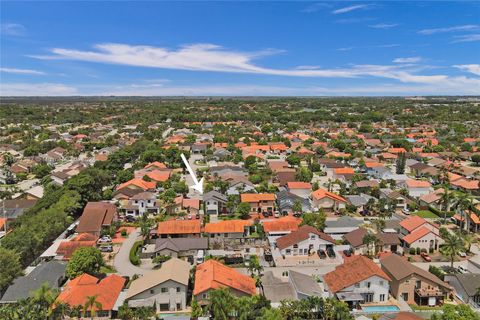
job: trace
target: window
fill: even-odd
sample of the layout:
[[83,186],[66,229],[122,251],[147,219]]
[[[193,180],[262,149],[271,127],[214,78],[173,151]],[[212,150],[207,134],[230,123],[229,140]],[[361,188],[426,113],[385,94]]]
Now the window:
[[355,285],[355,288],[359,288],[360,286],[359,282],[358,284],[357,282]]
[[181,292],[181,288],[180,287],[176,287],[176,291],[177,293]]
[[315,235],[311,235],[310,239],[313,240],[315,240]]
[[421,281],[416,281],[416,283],[415,288],[418,289],[421,287]]
[[383,286],[384,285],[384,281],[380,280],[382,281],[379,281],[380,286]]
[[380,300],[381,302],[385,301],[385,294],[380,294]]
[[208,297],[207,293],[203,293],[202,296],[203,299],[207,299]]
[[408,301],[408,293],[402,293],[402,295],[401,295],[403,300],[406,301]]
[[291,250],[290,249],[286,249],[286,254],[289,255],[291,254]]
[[369,282],[367,282],[366,286],[367,284],[367,288],[370,288],[371,287],[371,283]]
[[166,304],[162,304],[158,305],[160,306],[160,311],[169,311],[169,304],[167,303]]
[[293,247],[294,249],[298,249],[298,244],[294,244]]
[[367,293],[369,294],[365,294],[364,296],[364,300],[367,304],[368,303],[373,301],[373,293]]
[[182,304],[178,303],[176,305],[176,310],[181,310],[181,305]]
[[154,288],[153,290],[152,288],[150,291],[150,294],[154,294],[155,292]]
[[168,288],[161,288],[161,292],[163,293],[167,293],[168,292]]

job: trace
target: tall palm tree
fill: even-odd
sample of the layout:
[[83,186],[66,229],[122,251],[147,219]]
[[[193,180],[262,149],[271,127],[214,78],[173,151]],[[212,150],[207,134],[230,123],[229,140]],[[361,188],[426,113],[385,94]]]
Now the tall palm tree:
[[452,191],[451,193],[449,184],[445,184],[443,188],[445,190],[444,191],[441,196],[441,198],[440,200],[442,205],[442,209],[444,212],[444,225],[446,222],[446,213],[450,211],[450,207],[452,203]]
[[473,200],[477,197],[475,197],[468,193],[460,192],[456,194],[457,203],[456,201],[456,207],[459,212],[466,223],[466,225],[465,224],[461,223],[461,229],[463,230],[465,226],[466,226],[468,234],[470,231],[470,216],[468,212],[468,210],[472,208],[473,204]]
[[477,242],[477,240],[476,236],[468,233],[462,236],[462,239],[465,245],[465,248],[467,252],[470,252],[471,246],[473,244]]
[[94,295],[92,296],[88,296],[86,297],[86,301],[83,307],[83,312],[85,313],[88,311],[90,311],[91,320],[93,320],[96,314],[96,311],[102,309],[102,305],[97,299],[98,295]]
[[453,263],[455,259],[464,248],[464,243],[461,237],[456,234],[449,234],[444,238],[444,242],[445,241],[443,245],[440,249],[441,253],[450,258],[451,266],[452,269],[453,267]]
[[34,302],[46,308],[50,308],[53,304],[55,300],[58,295],[58,291],[51,288],[47,282],[46,282],[42,284],[40,288],[33,292],[33,297]]

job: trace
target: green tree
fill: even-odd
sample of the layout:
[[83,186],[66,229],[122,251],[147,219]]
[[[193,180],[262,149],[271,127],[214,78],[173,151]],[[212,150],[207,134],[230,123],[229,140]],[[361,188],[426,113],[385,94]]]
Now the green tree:
[[84,273],[95,274],[99,272],[101,267],[105,265],[100,250],[94,247],[81,247],[74,252],[67,266],[66,271],[66,275],[71,279],[72,279]]
[[294,166],[298,166],[300,163],[300,159],[297,155],[291,154],[293,155],[289,155],[286,159],[286,161],[290,164],[288,165]]
[[459,254],[460,252],[464,250],[464,243],[461,237],[455,234],[453,234],[449,233],[445,238],[444,236],[444,243],[440,248],[440,252],[444,255],[448,257],[449,257],[451,264],[451,268],[453,268],[453,263],[455,259]]
[[302,217],[302,221],[301,225],[308,225],[313,227],[317,229],[318,230],[322,230],[325,228],[326,214],[322,211],[324,210],[321,210],[317,212],[310,212],[304,213]]
[[193,296],[191,303],[191,308],[192,312],[191,313],[191,317],[195,319],[204,315],[204,312],[202,308],[198,303],[194,297]]
[[245,202],[242,202],[237,206],[236,211],[236,215],[240,217],[242,219],[247,219],[251,216],[249,216],[250,210],[250,204]]
[[377,243],[378,243],[378,239],[374,234],[368,233],[363,237],[362,242],[362,243],[366,245],[368,253],[371,254],[371,248],[373,244],[374,249]]
[[477,166],[480,165],[480,153],[478,153],[471,156],[472,163],[473,161]]
[[20,256],[14,251],[0,246],[0,292],[4,292],[5,289],[10,285],[14,278],[15,278],[22,274],[22,267],[20,261]]
[[46,164],[40,164],[38,165],[37,165],[32,168],[32,172],[35,174],[36,178],[41,179],[51,173],[52,167]]
[[313,177],[313,173],[307,168],[305,167],[301,167],[296,174],[296,178],[298,181],[305,182],[309,182],[311,181]]
[[479,320],[480,318],[478,314],[473,310],[468,305],[464,304],[457,305],[445,304],[443,308],[442,313],[435,313],[432,315],[431,320]]
[[399,174],[404,174],[405,170],[406,162],[406,156],[404,152],[400,153],[399,153],[397,158],[396,165],[396,173]]
[[295,200],[295,201],[292,207],[292,211],[295,213],[302,213],[302,211],[303,211],[301,202],[299,200]]
[[87,312],[91,312],[90,313],[91,320],[93,320],[95,316],[97,311],[102,310],[102,305],[98,300],[98,295],[94,295],[92,296],[88,296],[86,297],[86,301],[83,307],[83,311],[85,315]]

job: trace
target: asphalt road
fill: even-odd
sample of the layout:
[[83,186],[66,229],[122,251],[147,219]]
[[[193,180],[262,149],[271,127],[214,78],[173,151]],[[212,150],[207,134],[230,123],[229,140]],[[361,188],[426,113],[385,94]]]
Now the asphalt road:
[[114,266],[118,273],[123,276],[127,276],[131,277],[135,274],[142,275],[152,270],[142,268],[134,265],[130,262],[129,257],[130,250],[135,242],[136,241],[141,239],[140,234],[140,230],[138,227],[136,230],[130,233],[127,239],[123,242],[119,251],[116,255],[114,259]]

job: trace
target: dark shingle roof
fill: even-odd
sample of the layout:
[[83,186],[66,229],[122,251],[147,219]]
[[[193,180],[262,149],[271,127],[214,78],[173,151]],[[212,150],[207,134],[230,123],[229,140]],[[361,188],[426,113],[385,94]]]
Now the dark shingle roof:
[[63,281],[66,266],[66,262],[56,261],[51,261],[49,262],[40,264],[31,272],[27,275],[16,279],[8,288],[0,301],[5,302],[14,302],[31,296],[32,292],[41,287],[43,283],[48,283],[49,287],[53,289],[58,289]]

